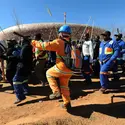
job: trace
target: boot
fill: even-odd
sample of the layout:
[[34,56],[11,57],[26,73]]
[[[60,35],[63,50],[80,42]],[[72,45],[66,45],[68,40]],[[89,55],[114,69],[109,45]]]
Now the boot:
[[71,108],[71,103],[70,102],[66,104],[61,104],[61,106],[62,108],[68,110],[66,111],[71,111],[72,107]]
[[56,92],[54,93],[50,95],[49,94],[49,99],[56,99],[60,97],[61,96],[60,92]]
[[107,92],[107,88],[102,87],[98,90],[103,94],[106,94]]
[[17,104],[21,102],[27,98],[25,98],[23,99],[19,100],[21,99],[17,99],[14,103],[15,104]]

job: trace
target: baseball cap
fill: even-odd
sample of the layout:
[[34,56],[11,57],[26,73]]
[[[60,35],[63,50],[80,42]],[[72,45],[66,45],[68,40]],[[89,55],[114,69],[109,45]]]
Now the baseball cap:
[[111,32],[109,31],[106,31],[100,35],[106,36],[110,36],[111,34]]
[[121,38],[122,38],[122,34],[118,33],[120,34],[116,34],[113,36],[117,36]]

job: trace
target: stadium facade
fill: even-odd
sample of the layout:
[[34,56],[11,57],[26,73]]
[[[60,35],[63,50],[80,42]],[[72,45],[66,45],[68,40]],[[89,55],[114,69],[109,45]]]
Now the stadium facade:
[[[57,38],[58,31],[59,27],[63,25],[63,23],[36,23],[32,24],[24,24],[16,26],[13,26],[3,30],[3,31],[0,32],[0,40],[17,39],[18,39],[20,38],[13,34],[14,31],[26,36],[31,36],[32,38],[35,34],[40,33],[42,34],[42,38],[45,40],[50,40],[50,39],[52,40],[56,38]],[[72,39],[77,40],[79,40],[82,34],[85,29],[86,25],[84,24],[70,24],[70,23],[67,25],[71,26],[72,30]],[[104,29],[102,29],[98,27],[94,27],[93,30],[93,35],[100,35],[103,31],[104,33]],[[93,26],[88,26],[87,29],[87,30],[91,35],[92,27]]]

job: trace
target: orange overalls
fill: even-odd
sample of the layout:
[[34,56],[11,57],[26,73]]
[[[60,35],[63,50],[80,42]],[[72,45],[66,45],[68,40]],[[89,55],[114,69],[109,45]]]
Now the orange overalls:
[[[64,49],[65,42],[61,39],[56,39],[51,42],[44,42],[42,43],[37,41],[33,41],[32,44],[32,45],[40,50],[56,51],[57,56],[56,59],[56,65],[55,65],[51,68],[47,70],[46,75],[48,81],[51,88],[53,92],[53,93],[60,92],[62,94],[62,98],[64,102],[64,105],[68,104],[70,101],[70,94],[68,84],[71,77],[73,73],[70,69],[66,67],[63,61],[60,56],[65,56]],[[56,78],[60,78],[59,79],[60,90],[57,84]]]
[[72,49],[71,54],[73,61],[74,59],[74,64],[75,68],[81,68],[81,55],[80,50],[76,47],[72,46]]

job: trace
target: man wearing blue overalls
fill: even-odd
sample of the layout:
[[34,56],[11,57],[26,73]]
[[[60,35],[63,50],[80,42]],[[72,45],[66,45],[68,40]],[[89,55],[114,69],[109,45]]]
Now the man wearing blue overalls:
[[108,87],[108,72],[113,66],[115,62],[117,57],[118,57],[120,50],[120,48],[117,42],[112,40],[110,37],[111,35],[110,31],[106,31],[102,34],[101,34],[104,40],[104,41],[101,42],[99,51],[99,55],[100,67],[101,65],[100,70],[100,79],[101,87],[100,91],[103,93],[105,93]]
[[116,38],[116,40],[120,48],[120,53],[117,59],[117,61],[113,68],[114,77],[113,81],[117,81],[116,80],[118,81],[120,77],[118,75],[118,70],[117,72],[118,68],[118,65],[120,65],[124,73],[125,70],[124,65],[123,55],[125,52],[125,43],[122,39],[122,34],[116,34],[114,35]]

